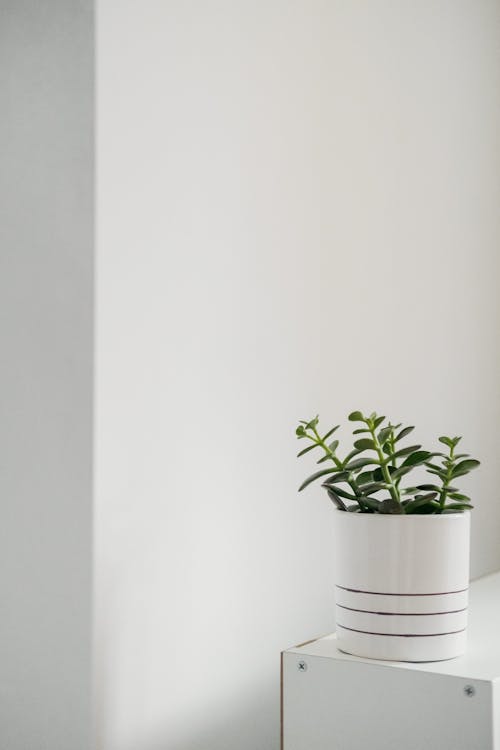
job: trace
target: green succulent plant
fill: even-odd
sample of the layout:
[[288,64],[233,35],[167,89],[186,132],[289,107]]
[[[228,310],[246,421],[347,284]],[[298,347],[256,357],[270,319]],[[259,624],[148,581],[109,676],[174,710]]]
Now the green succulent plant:
[[[401,442],[413,431],[415,427],[393,424],[374,412],[366,417],[358,410],[348,415],[348,420],[360,424],[352,433],[363,437],[356,438],[352,449],[343,459],[338,455],[339,441],[331,438],[340,425],[333,426],[323,437],[318,430],[319,417],[306,421],[301,420],[296,430],[296,438],[309,441],[308,445],[298,453],[299,457],[317,448],[321,449],[322,455],[316,463],[326,465],[307,478],[300,486],[299,492],[316,480],[323,479],[322,485],[335,505],[342,511],[365,513],[396,514],[436,514],[461,512],[473,508],[469,497],[463,494],[454,486],[455,480],[464,476],[481,464],[478,460],[471,458],[467,454],[454,452],[461,438],[442,436],[438,440],[449,449],[447,453],[425,450],[418,443],[401,447]],[[410,473],[423,466],[434,481],[402,487],[402,482],[408,483]]]

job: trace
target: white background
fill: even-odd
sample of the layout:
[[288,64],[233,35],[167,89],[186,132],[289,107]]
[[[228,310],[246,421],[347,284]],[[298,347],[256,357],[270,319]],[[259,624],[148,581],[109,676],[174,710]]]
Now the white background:
[[[11,750],[86,748],[90,648],[89,609],[93,600],[94,750],[277,750],[279,741],[279,651],[333,629],[332,508],[319,487],[297,495],[297,485],[313,468],[312,460],[297,461],[296,420],[320,414],[325,430],[356,407],[418,425],[416,436],[427,444],[443,433],[464,435],[464,448],[483,461],[481,471],[462,482],[473,496],[472,575],[500,568],[500,509],[497,486],[500,348],[497,337],[500,221],[500,10],[496,0],[367,1],[99,0],[96,5],[96,299],[92,302],[92,32],[87,0],[1,3],[2,105],[1,131],[2,275],[1,562],[0,744]],[[94,454],[93,561],[90,554],[90,448]],[[91,317],[95,318],[96,365],[92,376]]]

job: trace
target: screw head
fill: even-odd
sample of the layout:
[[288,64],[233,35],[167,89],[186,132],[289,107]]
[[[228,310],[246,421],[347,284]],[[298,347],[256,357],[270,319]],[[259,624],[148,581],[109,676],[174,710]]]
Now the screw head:
[[475,688],[471,685],[466,685],[464,688],[464,694],[468,697],[473,697],[475,694]]
[[304,672],[307,671],[307,663],[304,661],[302,660],[298,662],[297,667],[298,671]]

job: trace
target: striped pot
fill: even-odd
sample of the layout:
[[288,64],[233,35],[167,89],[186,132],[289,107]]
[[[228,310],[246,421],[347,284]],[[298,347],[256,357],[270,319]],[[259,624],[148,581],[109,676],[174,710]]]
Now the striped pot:
[[470,512],[436,515],[403,515],[359,514],[336,510],[334,523],[336,567],[336,633],[338,649],[351,654],[376,659],[413,662],[445,660],[465,653],[466,638],[469,572]]

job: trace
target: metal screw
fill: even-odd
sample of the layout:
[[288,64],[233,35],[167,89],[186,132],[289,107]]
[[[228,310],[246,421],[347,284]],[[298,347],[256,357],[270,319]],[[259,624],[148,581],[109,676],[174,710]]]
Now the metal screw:
[[466,685],[464,688],[464,692],[467,697],[471,697],[475,695],[475,688],[471,685]]
[[299,661],[297,666],[298,670],[303,672],[307,671],[307,663],[304,661]]

